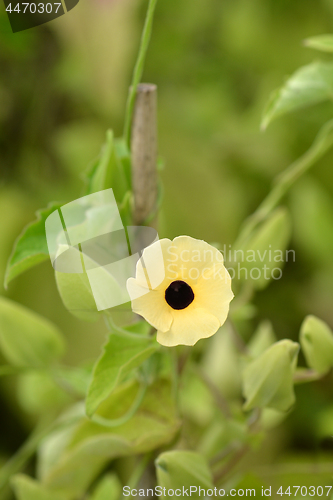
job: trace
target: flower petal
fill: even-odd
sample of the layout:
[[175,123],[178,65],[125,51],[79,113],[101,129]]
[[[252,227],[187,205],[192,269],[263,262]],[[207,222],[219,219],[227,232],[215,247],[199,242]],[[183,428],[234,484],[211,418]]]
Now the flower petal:
[[141,286],[147,287],[155,289],[160,288],[165,278],[166,273],[165,266],[165,256],[168,255],[168,249],[172,244],[171,240],[165,238],[160,240],[159,240],[144,249],[142,256],[137,262],[136,271],[136,279]]
[[213,315],[208,313],[204,310],[199,308],[188,308],[185,310],[173,311],[173,322],[169,331],[162,331],[159,329],[157,333],[157,341],[164,346],[189,345],[193,345],[202,338],[207,338],[213,335],[220,328],[220,321]]
[[229,304],[234,295],[231,289],[231,279],[228,272],[222,264],[216,264],[207,272],[203,272],[197,283],[193,288],[195,298],[192,306],[204,309],[209,313],[215,315],[219,320],[221,325],[225,322],[229,309]]
[[204,271],[206,272],[215,265],[223,267],[223,255],[215,248],[202,240],[197,240],[188,236],[179,236],[174,239],[168,249],[168,255],[164,256],[165,260],[166,274],[170,281],[179,280],[186,281],[189,285],[193,287],[201,276]]
[[132,301],[132,311],[142,316],[155,328],[164,332],[168,331],[172,325],[173,319],[170,309],[166,302],[162,291],[154,290],[150,290],[138,284],[136,280],[130,277],[127,281],[127,289]]

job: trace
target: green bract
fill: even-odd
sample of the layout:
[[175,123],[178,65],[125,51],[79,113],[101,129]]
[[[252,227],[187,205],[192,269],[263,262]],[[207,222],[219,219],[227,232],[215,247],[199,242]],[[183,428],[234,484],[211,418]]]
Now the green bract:
[[118,139],[114,139],[113,130],[108,130],[106,134],[106,141],[97,160],[92,165],[86,173],[87,193],[88,194],[100,191],[104,189],[112,188],[117,202],[121,203],[126,193],[131,188],[130,165],[130,156],[123,141]]
[[197,488],[197,490],[193,489],[192,497],[199,498],[199,487],[209,489],[213,487],[212,476],[206,460],[201,454],[190,451],[170,451],[161,454],[155,461],[157,476],[157,480],[159,485],[168,489],[175,489],[180,488],[183,492],[183,488],[188,489],[192,486],[192,488]]
[[319,373],[325,373],[331,369],[333,365],[333,332],[325,322],[311,315],[306,317],[302,324],[300,332],[300,343],[307,363],[309,367],[315,370]]
[[296,367],[299,344],[288,340],[281,340],[270,347],[261,354],[258,358],[251,362],[243,371],[243,394],[246,399],[244,406],[244,410],[249,410],[257,407],[262,408],[266,407],[282,411],[288,411],[295,402],[293,386],[293,377]]
[[260,355],[274,343],[276,339],[272,325],[268,320],[261,322],[251,338],[247,346],[250,354],[254,359]]

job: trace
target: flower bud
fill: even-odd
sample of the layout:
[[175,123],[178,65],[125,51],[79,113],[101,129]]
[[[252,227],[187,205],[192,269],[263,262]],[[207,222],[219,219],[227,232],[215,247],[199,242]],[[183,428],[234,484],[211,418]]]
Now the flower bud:
[[300,343],[308,366],[320,373],[324,373],[330,370],[333,365],[333,333],[326,323],[312,315],[306,317],[302,324],[300,332]]
[[299,348],[299,344],[286,339],[275,343],[267,349],[257,358],[246,366],[243,372],[243,394],[246,399],[244,406],[244,410],[249,410],[257,407],[262,408],[266,407],[282,411],[287,411],[294,403],[295,399],[293,387],[293,377],[296,367]]
[[253,358],[257,358],[260,355],[276,341],[276,339],[272,325],[269,320],[265,320],[261,322],[251,338],[247,346],[250,354]]

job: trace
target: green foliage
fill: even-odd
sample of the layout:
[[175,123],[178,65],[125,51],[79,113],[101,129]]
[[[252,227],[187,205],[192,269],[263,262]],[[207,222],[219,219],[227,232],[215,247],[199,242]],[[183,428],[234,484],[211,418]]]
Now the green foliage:
[[46,238],[45,229],[45,221],[50,214],[60,206],[58,204],[52,203],[46,209],[42,209],[37,212],[37,220],[26,227],[18,238],[14,246],[12,253],[8,262],[5,277],[5,287],[7,287],[8,283],[17,276],[39,263],[49,259],[49,255]]
[[324,52],[333,53],[333,35],[329,34],[322,34],[324,35],[313,36],[315,37],[308,38],[304,41],[304,45],[310,48],[311,48]]
[[240,278],[246,281],[250,281],[255,289],[261,289],[265,288],[273,277],[277,279],[273,272],[275,268],[280,269],[285,261],[285,254],[291,235],[291,223],[288,210],[284,207],[280,207],[270,214],[249,237],[246,243],[239,249],[234,250],[236,259],[240,255],[238,262],[242,269],[239,273]]
[[23,474],[19,474],[14,476],[11,482],[16,496],[17,500],[64,500],[64,497],[53,492],[48,490],[39,483],[38,482]]
[[117,202],[121,203],[127,191],[129,191],[131,186],[130,182],[129,165],[130,158],[128,153],[124,147],[122,141],[114,139],[113,130],[108,130],[106,134],[106,141],[102,148],[99,158],[94,162],[86,174],[87,194],[97,192],[105,189],[112,188]]
[[300,332],[300,343],[308,366],[321,374],[325,373],[331,369],[333,365],[333,332],[325,322],[313,316],[307,316],[302,324]]
[[[217,3],[213,0],[200,0],[193,9],[192,2],[172,0],[160,4],[159,25],[150,57],[156,63],[146,71],[159,84],[163,149],[167,151],[168,167],[163,175],[169,194],[160,220],[161,234],[179,233],[185,224],[191,234],[228,243],[236,235],[238,225],[261,196],[273,173],[280,171],[286,160],[307,151],[277,177],[270,192],[251,217],[247,218],[232,249],[244,251],[245,261],[238,261],[248,272],[249,279],[234,280],[235,298],[231,305],[231,317],[214,336],[189,349],[159,349],[148,324],[142,321],[113,329],[98,360],[92,354],[100,349],[100,335],[83,335],[99,332],[100,324],[79,326],[73,317],[64,328],[74,349],[68,355],[66,367],[55,364],[63,351],[63,342],[56,327],[7,299],[0,299],[0,347],[3,357],[15,366],[0,366],[0,376],[9,375],[1,388],[1,401],[27,427],[36,419],[40,426],[0,471],[0,492],[11,477],[17,500],[119,500],[122,484],[154,483],[152,456],[156,457],[157,484],[167,488],[200,487],[211,488],[221,480],[225,488],[269,484],[272,450],[282,452],[284,431],[265,433],[281,423],[295,401],[293,384],[327,377],[321,385],[322,394],[329,393],[333,351],[332,333],[327,324],[313,316],[307,317],[301,327],[300,341],[309,369],[296,369],[299,345],[289,340],[277,341],[280,333],[294,338],[299,321],[309,307],[330,322],[332,286],[332,206],[330,194],[332,177],[326,161],[315,174],[294,185],[333,145],[332,97],[333,63],[318,62],[299,68],[271,98],[264,113],[262,128],[278,117],[316,103],[328,102],[310,118],[277,128],[268,137],[248,132],[257,127],[262,100],[275,73],[288,71],[299,63],[290,45],[304,36],[304,25],[290,22],[275,21],[288,3],[261,0]],[[96,60],[85,69],[95,84],[91,95],[86,93],[80,59],[73,52],[64,64],[59,54],[60,78],[53,63],[44,76],[54,75],[62,95],[52,89],[52,106],[32,106],[30,121],[25,122],[17,169],[20,181],[37,203],[50,199],[78,197],[73,172],[81,171],[80,163],[94,147],[104,123],[109,123],[109,107],[102,94],[103,84],[115,101],[121,100],[104,79],[105,60],[126,64],[114,57],[102,57],[102,69]],[[86,174],[86,194],[112,187],[124,225],[132,225],[132,210],[130,136],[136,86],[142,74],[156,0],[151,0],[126,111],[124,137],[117,140],[109,129],[100,155]],[[55,204],[40,212],[38,221],[28,226],[17,242],[7,267],[6,284],[25,270],[48,258],[44,224],[47,216],[59,206]],[[105,314],[97,310],[87,274],[56,273],[56,283],[65,307],[79,319],[95,321]],[[311,422],[318,443],[332,434],[332,412],[313,391],[306,393],[306,418],[297,417],[294,429],[288,419],[289,433],[297,446],[300,423]],[[74,125],[75,136],[66,134],[66,124],[57,124],[47,152],[38,141],[45,124],[55,122],[53,96],[66,103],[66,113],[56,111],[67,120],[67,103],[85,102],[85,118],[77,108],[80,125]],[[284,255],[294,226],[293,243],[300,257],[285,281],[251,299],[270,282],[272,268],[282,267],[282,260],[273,260],[277,251]],[[0,120],[14,124],[16,148],[16,125],[9,111],[17,96],[0,77]],[[56,24],[54,32],[27,48],[28,67],[44,41],[48,52],[58,45]],[[328,53],[333,53],[333,35],[322,35],[305,40],[307,46]],[[23,475],[14,475],[37,453],[37,481]],[[49,155],[55,182],[39,183],[39,169]],[[126,17],[118,22],[119,13],[134,19],[132,10],[126,15],[126,1],[111,12],[116,19],[115,28],[131,25]],[[97,5],[88,10],[87,27],[102,24],[90,22],[90,15],[106,16]],[[39,301],[44,295],[38,280],[28,287]],[[307,4],[299,1],[292,8],[306,18]],[[319,127],[323,116],[326,122],[308,150],[309,138]],[[128,315],[123,309],[116,324],[127,323]],[[260,279],[253,279],[250,273],[255,267],[262,271]],[[113,276],[107,275],[107,287],[116,287]],[[254,333],[251,321],[256,315],[260,322]],[[170,14],[177,10],[177,22],[169,22]],[[0,261],[7,256],[5,246],[0,248]],[[243,469],[259,469],[251,478]],[[319,3],[312,14],[318,23]],[[296,480],[294,484],[304,484],[306,474]],[[12,165],[13,153],[2,163]],[[107,109],[105,116],[97,115],[99,108]],[[248,452],[244,466],[237,462]],[[3,230],[4,239],[10,241],[10,233]],[[276,35],[270,34],[274,17]],[[33,77],[30,90],[34,90],[37,79]],[[44,421],[52,422],[49,428],[42,428]],[[273,469],[273,479],[283,476]],[[97,216],[92,222],[95,228],[100,222]],[[327,484],[318,473],[318,483]],[[72,101],[67,86],[73,89]],[[41,78],[43,91],[48,87]],[[284,196],[292,189],[289,200]],[[200,217],[192,215],[200,209]],[[261,463],[265,468],[261,479]]]
[[95,489],[91,500],[118,500],[120,496],[121,492],[121,485],[119,480],[116,475],[112,474],[107,474],[109,475],[104,476],[102,480],[100,481]]
[[332,265],[333,242],[333,233],[331,229],[333,225],[333,203],[332,199],[326,187],[312,178],[303,179],[296,185],[291,194],[291,211],[294,222],[294,237],[297,243],[304,245],[304,254],[309,258],[313,258],[319,268],[328,268]]
[[0,347],[3,354],[8,361],[15,366],[22,368],[46,368],[63,354],[64,350],[64,341],[57,327],[44,318],[22,306],[2,297],[0,300]]
[[[157,448],[173,439],[179,427],[180,423],[177,418],[175,404],[172,395],[171,385],[168,381],[159,379],[155,381],[150,387],[145,396],[140,407],[131,419],[119,426],[111,429],[97,424],[84,418],[70,429],[52,434],[45,440],[42,446],[39,461],[39,468],[43,484],[70,497],[82,495],[90,483],[110,460],[118,457],[147,452]],[[99,415],[108,420],[117,419],[128,411],[138,390],[139,384],[135,381],[129,381],[118,387],[107,400],[102,403],[98,411]]]
[[299,344],[293,342],[289,340],[281,340],[267,349],[256,359],[248,364],[243,371],[243,390],[246,401],[244,405],[244,410],[249,410],[257,407],[261,409],[265,407],[282,411],[288,411],[295,402],[295,397],[293,387],[293,376],[295,372],[299,348]]
[[217,334],[211,339],[210,346],[208,346],[202,363],[202,368],[221,391],[226,398],[231,400],[239,398],[241,393],[241,365],[239,351],[235,343],[233,333],[226,323],[221,328]]
[[258,357],[276,341],[276,337],[272,325],[268,320],[263,320],[259,325],[252,336],[247,346],[250,355],[254,358]]
[[55,271],[56,282],[58,290],[65,307],[75,316],[83,320],[93,322],[99,320],[100,314],[97,309],[96,303],[92,292],[87,273],[63,273]]
[[20,376],[18,383],[17,394],[20,405],[28,414],[37,415],[45,415],[48,411],[52,411],[60,409],[72,402],[72,399],[58,386],[49,373],[41,371],[31,371]]
[[88,416],[92,416],[96,411],[98,407],[109,395],[129,372],[142,364],[142,362],[154,353],[158,347],[157,341],[153,338],[125,332],[119,332],[115,331],[110,334],[102,355],[97,362],[93,371],[92,378],[88,391],[86,401],[86,411]]
[[319,62],[315,62],[297,70],[287,81],[283,86],[272,94],[264,112],[261,126],[264,130],[269,123],[278,117],[293,111],[324,101],[332,99],[333,91],[333,63]]
[[56,366],[53,370],[53,376],[57,383],[61,386],[67,388],[70,393],[79,396],[83,397],[86,395],[90,381],[91,375],[91,366]]
[[183,492],[183,487],[186,489],[192,487],[198,490],[192,489],[192,497],[199,498],[199,487],[206,489],[213,488],[212,475],[205,458],[198,453],[190,451],[176,451],[163,452],[155,461],[158,484],[167,489],[171,488],[173,489],[180,488]]

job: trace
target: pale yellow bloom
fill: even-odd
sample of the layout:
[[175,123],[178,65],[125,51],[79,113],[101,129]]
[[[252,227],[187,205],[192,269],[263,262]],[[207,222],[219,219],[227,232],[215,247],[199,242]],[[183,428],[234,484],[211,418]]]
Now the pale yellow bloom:
[[[230,276],[223,264],[223,256],[218,250],[207,243],[187,236],[179,236],[172,241],[168,239],[159,240],[145,249],[142,257],[137,264],[135,278],[129,278],[127,282],[127,288],[132,301],[132,308],[134,312],[144,317],[151,325],[157,329],[157,341],[164,346],[187,345],[194,345],[199,339],[211,337],[226,320],[233,295]],[[158,285],[150,285],[158,275]]]

